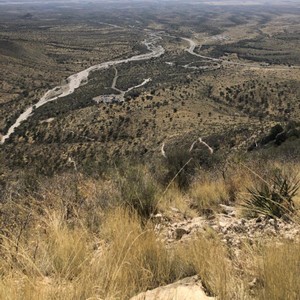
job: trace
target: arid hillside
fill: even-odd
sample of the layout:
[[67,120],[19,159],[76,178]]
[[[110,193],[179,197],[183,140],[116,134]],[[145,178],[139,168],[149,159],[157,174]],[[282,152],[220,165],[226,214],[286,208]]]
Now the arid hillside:
[[253,0],[240,3],[236,1],[34,1],[10,2],[0,1],[0,299],[17,300],[155,300],[242,300],[299,300],[300,290],[300,55],[300,7],[297,1],[274,1],[268,4]]

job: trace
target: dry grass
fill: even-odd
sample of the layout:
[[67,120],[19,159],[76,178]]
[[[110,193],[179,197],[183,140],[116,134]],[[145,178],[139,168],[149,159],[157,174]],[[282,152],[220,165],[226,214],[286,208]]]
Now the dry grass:
[[[60,175],[44,182],[40,182],[31,197],[27,192],[10,193],[9,199],[1,205],[0,282],[0,299],[14,300],[59,299],[127,299],[142,291],[170,283],[189,275],[198,274],[210,295],[216,295],[221,299],[251,299],[250,294],[256,299],[296,299],[300,292],[298,282],[300,252],[299,244],[293,243],[276,244],[276,247],[262,243],[259,247],[250,246],[242,248],[238,262],[232,252],[214,231],[207,229],[206,233],[199,235],[194,239],[168,247],[158,239],[151,220],[143,218],[139,211],[122,204],[121,198],[126,196],[115,178],[93,179],[78,175]],[[166,214],[171,207],[175,207],[186,216],[193,216],[197,213],[189,206],[194,203],[199,205],[197,212],[209,209],[216,212],[219,204],[228,201],[228,181],[218,180],[214,182],[208,177],[195,182],[186,193],[173,186],[164,194],[159,187],[155,193],[156,208]],[[152,190],[153,181],[146,177],[137,191],[144,195],[142,190],[150,180]],[[259,284],[250,291],[249,282],[256,277]],[[234,179],[238,191],[243,189],[242,185],[237,185],[238,180]]]
[[300,292],[299,277],[300,268],[299,264],[300,258],[300,243],[285,240],[275,239],[270,242],[262,239],[253,244],[245,243],[244,244],[240,253],[240,261],[239,268],[245,284],[249,287],[249,291],[253,299],[267,300],[268,299],[286,299],[297,300]]
[[[186,275],[185,270],[181,268],[175,256],[157,239],[152,225],[140,217],[140,212],[127,205],[122,205],[120,201],[122,195],[122,187],[115,185],[115,181],[86,179],[81,176],[63,175],[41,184],[35,197],[17,199],[21,202],[16,206],[17,201],[9,201],[0,208],[10,214],[14,211],[21,217],[18,224],[10,224],[1,236],[0,277],[0,299],[127,299],[139,292],[172,282]],[[143,185],[139,186],[133,193],[127,195],[139,197],[145,195],[142,190],[148,181],[141,178]],[[10,222],[8,218],[2,221]]]
[[109,246],[106,250],[106,255],[103,255],[103,260],[99,267],[106,269],[106,279],[104,285],[109,294],[120,292],[119,297],[124,298],[131,296],[140,291],[150,289],[160,285],[172,282],[185,274],[184,270],[181,269],[179,262],[173,253],[168,252],[164,245],[159,241],[151,227],[142,228],[137,216],[130,214],[124,209],[117,209],[109,215],[102,232]]
[[226,185],[224,181],[220,179],[215,181],[211,180],[203,180],[199,182],[194,183],[190,190],[190,195],[193,204],[201,214],[210,214],[214,212],[217,212],[219,208],[219,204],[228,202],[229,197]]
[[40,223],[36,224],[37,228],[32,229],[25,240],[18,237],[10,236],[8,237],[2,236],[2,241],[0,267],[2,271],[2,282],[0,292],[0,298],[7,299],[70,299],[68,294],[72,295],[71,291],[73,284],[83,271],[90,256],[89,249],[89,245],[87,232],[81,228],[69,228],[66,221],[61,213],[57,212],[49,212],[46,217],[39,219]]
[[192,268],[200,277],[206,290],[210,295],[219,297],[219,299],[246,299],[246,293],[244,289],[244,285],[241,279],[237,277],[237,273],[234,268],[232,262],[229,257],[229,253],[227,249],[216,234],[212,231],[209,231],[205,234],[198,235],[196,239],[191,241],[185,245],[181,246],[178,250],[184,262]]
[[176,185],[172,185],[165,193],[160,196],[158,204],[158,209],[168,215],[170,211],[170,209],[174,208],[176,209],[185,216],[187,216],[192,217],[196,215],[196,212],[192,209],[191,208],[191,199],[179,189]]
[[101,226],[100,235],[94,235],[83,227],[72,228],[67,224],[62,215],[55,212],[48,213],[44,219],[39,229],[32,233],[28,240],[18,241],[13,237],[7,238],[2,235],[2,241],[0,267],[2,279],[0,286],[0,299],[127,299],[140,291],[150,289],[162,284],[166,284],[180,278],[186,274],[178,264],[174,255],[170,254],[162,243],[158,241],[151,226],[143,228],[137,215],[122,208],[117,208],[108,213]]
[[300,244],[284,241],[277,245],[268,245],[263,248],[261,259],[259,266],[259,278],[263,284],[262,288],[258,292],[258,299],[268,300],[269,299],[298,299],[300,292],[299,276],[300,272]]

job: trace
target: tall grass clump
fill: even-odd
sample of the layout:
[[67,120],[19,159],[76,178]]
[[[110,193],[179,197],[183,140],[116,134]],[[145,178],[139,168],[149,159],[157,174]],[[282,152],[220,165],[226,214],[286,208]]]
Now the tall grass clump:
[[180,212],[186,217],[192,217],[197,215],[197,212],[191,207],[192,202],[188,194],[182,191],[175,185],[171,185],[165,192],[160,195],[158,205],[159,211],[161,211],[166,215],[172,215],[174,209],[179,211]]
[[178,250],[185,263],[197,274],[198,274],[208,294],[212,296],[218,296],[219,299],[243,299],[243,286],[242,281],[237,278],[232,262],[230,260],[228,251],[214,232],[209,232],[199,235],[196,238],[185,245],[182,245]]
[[300,271],[300,244],[284,241],[281,243],[267,245],[262,249],[260,261],[258,265],[258,275],[261,282],[261,286],[257,291],[257,299],[265,300],[272,299],[284,299],[295,300],[299,299],[300,291],[299,277]]
[[106,296],[113,296],[122,299],[127,299],[140,291],[144,291],[162,285],[175,281],[183,276],[187,275],[185,269],[180,267],[180,262],[176,257],[174,253],[167,250],[163,243],[158,240],[152,228],[142,226],[137,214],[133,215],[124,208],[119,208],[109,214],[102,229],[102,234],[107,243],[107,246],[102,255],[97,259],[93,265],[101,273],[101,284]]
[[201,214],[209,215],[216,212],[220,209],[220,204],[227,204],[229,197],[227,188],[224,180],[219,179],[214,181],[212,180],[205,180],[197,181],[190,187],[189,192],[192,202],[193,207],[197,209],[197,211]]
[[86,263],[90,256],[89,239],[87,231],[80,227],[74,228],[70,228],[61,212],[52,210],[45,213],[45,216],[38,216],[33,212],[35,220],[35,227],[23,228],[26,233],[26,238],[12,235],[9,232],[5,235],[1,235],[1,250],[0,268],[1,272],[0,295],[0,299],[71,299],[73,286],[72,282],[77,280],[86,267]]

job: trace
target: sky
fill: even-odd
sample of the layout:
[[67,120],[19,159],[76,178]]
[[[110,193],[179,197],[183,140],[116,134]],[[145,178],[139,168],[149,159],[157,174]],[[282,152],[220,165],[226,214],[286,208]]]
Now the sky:
[[[189,3],[201,3],[213,5],[244,5],[242,6],[249,5],[270,5],[287,4],[285,5],[292,4],[300,4],[300,0],[159,0],[161,2],[170,2],[174,1],[184,3],[184,2]],[[102,3],[108,2],[109,3],[120,3],[125,2],[123,3],[136,2],[154,2],[152,3],[158,2],[158,0],[4,0],[0,0],[0,4],[8,3],[9,4],[33,3],[49,3],[53,2],[60,3],[68,2],[85,3],[101,2]]]

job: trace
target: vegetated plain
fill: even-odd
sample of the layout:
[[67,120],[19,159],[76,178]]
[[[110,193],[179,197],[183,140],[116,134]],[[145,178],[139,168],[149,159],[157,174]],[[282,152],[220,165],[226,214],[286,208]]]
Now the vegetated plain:
[[[32,105],[33,113],[0,146],[0,223],[1,227],[0,296],[9,299],[127,299],[141,292],[197,274],[207,295],[221,299],[299,299],[299,231],[300,83],[299,4],[266,6],[258,5],[237,6],[216,4],[169,2],[155,3],[134,2],[114,3],[56,3],[1,4],[0,21],[0,137],[4,136],[26,108]],[[69,76],[95,65],[148,53],[151,47],[164,47],[164,53],[158,57],[119,64],[91,72],[87,80],[72,93],[35,109],[35,105],[47,91],[65,83]],[[124,101],[117,101],[124,91]]]

